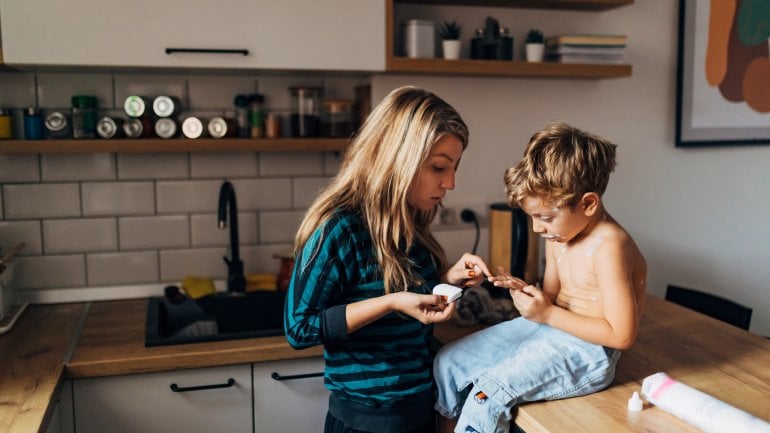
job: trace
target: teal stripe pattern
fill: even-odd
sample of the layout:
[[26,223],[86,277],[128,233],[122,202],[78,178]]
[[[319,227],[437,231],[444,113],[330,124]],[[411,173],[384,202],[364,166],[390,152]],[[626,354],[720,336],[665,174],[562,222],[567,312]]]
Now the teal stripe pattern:
[[[432,388],[432,361],[428,346],[433,328],[401,313],[391,313],[350,334],[345,331],[344,305],[354,302],[384,295],[384,286],[380,269],[377,263],[372,241],[365,223],[359,214],[351,211],[339,211],[313,233],[296,260],[284,312],[284,324],[287,338],[291,346],[298,349],[324,344],[325,370],[325,385],[334,393],[347,400],[378,407],[390,406],[417,394],[429,392]],[[434,259],[424,246],[416,243],[409,252],[414,268],[426,284],[407,288],[413,292],[426,294],[439,281]]]

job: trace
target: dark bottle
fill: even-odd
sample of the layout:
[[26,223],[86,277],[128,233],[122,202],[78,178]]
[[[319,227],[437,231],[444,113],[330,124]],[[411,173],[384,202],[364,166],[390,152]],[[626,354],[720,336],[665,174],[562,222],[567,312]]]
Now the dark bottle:
[[496,58],[499,60],[513,60],[514,58],[513,48],[514,44],[514,40],[509,34],[508,28],[504,27],[500,27],[500,31],[499,36],[497,43],[497,49]]
[[39,110],[34,107],[30,107],[24,110],[24,134],[26,140],[38,140],[43,139],[44,134],[43,119]]

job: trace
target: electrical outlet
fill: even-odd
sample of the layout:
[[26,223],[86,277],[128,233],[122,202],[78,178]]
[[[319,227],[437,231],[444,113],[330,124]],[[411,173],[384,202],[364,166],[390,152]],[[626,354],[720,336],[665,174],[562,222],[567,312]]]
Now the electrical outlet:
[[446,203],[443,207],[439,209],[437,220],[438,223],[444,225],[456,225],[471,224],[463,221],[461,215],[463,210],[467,209],[473,211],[479,224],[482,226],[486,224],[488,220],[488,214],[489,204],[480,202],[472,203],[459,203]]

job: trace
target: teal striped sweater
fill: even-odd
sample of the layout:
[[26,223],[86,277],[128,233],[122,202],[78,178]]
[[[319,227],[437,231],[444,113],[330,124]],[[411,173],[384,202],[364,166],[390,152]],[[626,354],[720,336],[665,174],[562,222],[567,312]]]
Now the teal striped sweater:
[[[432,362],[429,343],[433,328],[405,315],[391,313],[348,335],[346,331],[345,304],[385,295],[381,271],[377,263],[370,234],[360,215],[349,211],[340,211],[314,232],[297,258],[285,305],[284,324],[287,338],[291,346],[298,349],[324,344],[325,367],[325,385],[332,393],[330,411],[348,425],[365,431],[390,431],[383,423],[396,423],[392,431],[420,425],[431,417],[433,399]],[[438,283],[438,273],[429,251],[423,245],[414,245],[409,255],[426,285],[408,289],[418,293],[430,293],[430,288]],[[392,417],[411,418],[386,421]]]

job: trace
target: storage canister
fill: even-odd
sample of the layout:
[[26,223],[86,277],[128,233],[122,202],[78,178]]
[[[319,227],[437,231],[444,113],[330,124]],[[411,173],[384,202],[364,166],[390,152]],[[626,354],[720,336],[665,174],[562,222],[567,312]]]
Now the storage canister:
[[43,139],[43,120],[42,115],[38,109],[34,107],[30,107],[24,110],[24,135],[26,140],[38,140]]
[[210,119],[207,126],[208,131],[211,137],[218,138],[231,137],[236,135],[237,127],[235,120],[231,118],[225,118],[218,116]]
[[321,91],[321,87],[313,87],[300,86],[289,88],[292,101],[291,128],[293,137],[317,137],[319,134],[319,106]]
[[44,123],[45,131],[47,137],[56,139],[63,138],[72,138],[71,125],[67,115],[67,114],[61,111],[52,111],[46,115]]
[[147,98],[141,96],[135,95],[129,95],[124,102],[124,110],[126,114],[130,117],[141,117],[149,113],[148,108],[150,106]]
[[8,109],[0,109],[0,139],[10,139],[13,137],[12,130],[12,120],[11,111]]
[[347,137],[351,135],[352,131],[352,117],[351,113],[352,101],[345,99],[329,99],[323,101],[323,109],[321,117],[321,135],[327,137]]
[[236,121],[238,129],[238,136],[244,138],[250,137],[249,101],[248,95],[242,94],[238,94],[234,99],[234,103],[236,115]]
[[96,138],[96,130],[97,116],[96,112],[97,100],[96,96],[84,95],[76,95],[71,98],[72,106],[72,134],[74,139],[91,138]]
[[432,21],[413,19],[404,22],[403,27],[404,54],[408,57],[413,58],[435,58],[435,27]]
[[172,119],[167,117],[156,119],[154,127],[155,132],[158,137],[166,139],[168,138],[172,138],[176,135],[177,131],[177,127],[176,122]]
[[193,139],[199,138],[206,135],[207,131],[203,126],[203,121],[197,117],[191,116],[184,119],[182,123],[181,129],[184,136],[188,138]]
[[123,119],[106,116],[100,119],[97,123],[97,133],[100,137],[105,139],[116,138],[122,137],[125,134],[123,126]]
[[155,115],[162,118],[167,117],[174,117],[178,112],[180,108],[180,102],[178,98],[170,96],[165,95],[161,95],[156,97],[153,101],[153,111]]
[[264,96],[260,94],[251,94],[248,99],[249,109],[250,138],[264,138],[264,113],[263,108],[264,100]]
[[146,118],[128,118],[123,125],[123,129],[125,134],[127,138],[132,138],[132,139],[149,137],[151,134],[151,129],[148,121],[145,121]]

